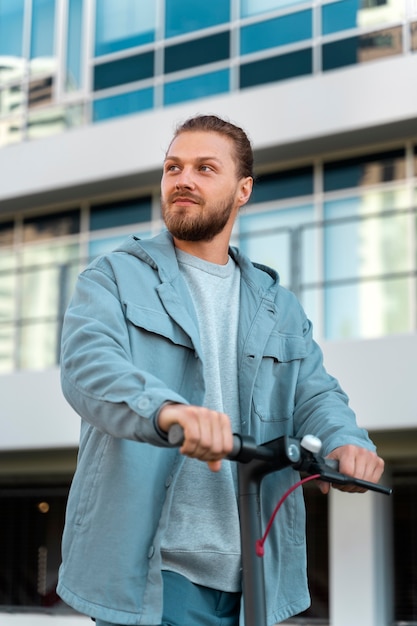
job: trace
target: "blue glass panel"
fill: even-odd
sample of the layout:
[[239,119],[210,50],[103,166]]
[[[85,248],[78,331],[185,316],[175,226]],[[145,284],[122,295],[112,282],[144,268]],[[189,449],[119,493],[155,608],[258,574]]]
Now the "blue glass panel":
[[98,56],[153,42],[155,38],[157,2],[153,0],[99,0],[96,5],[95,55]]
[[[387,182],[404,179],[405,165],[405,151],[402,149],[348,159],[325,164],[323,173],[324,187],[324,191],[333,191],[345,188],[350,188],[383,182]],[[371,173],[371,179],[366,175]]]
[[295,5],[305,3],[305,0],[241,0],[241,4],[240,11],[241,17],[246,17],[263,13],[276,10],[276,9]]
[[166,27],[166,31],[165,35],[167,38],[225,23],[230,20],[230,4],[229,0],[210,0],[209,2],[201,3],[194,0],[166,0],[166,15],[165,19]]
[[7,56],[22,57],[23,20],[24,8],[24,0],[2,0],[0,3],[0,56]]
[[90,230],[98,230],[123,226],[140,222],[146,222],[151,220],[152,202],[152,197],[143,197],[117,201],[91,207],[90,214]]
[[31,51],[30,56],[31,59],[42,57],[54,57],[54,41],[55,19],[55,0],[33,0],[32,11]]
[[357,25],[357,17],[360,6],[360,0],[338,0],[337,2],[330,4],[326,4],[322,6],[322,30],[323,34],[328,34],[351,28],[355,28]]
[[352,37],[342,40],[324,44],[322,48],[322,67],[323,71],[326,71],[358,63],[359,37]]
[[[409,330],[409,298],[411,291],[407,292],[407,279],[383,278],[387,274],[412,271],[414,262],[408,234],[410,223],[408,214],[394,211],[408,206],[407,187],[400,187],[377,192],[373,189],[367,192],[325,202],[324,207],[325,226],[324,230],[325,276],[326,281],[338,281],[326,287],[325,295],[326,315],[326,333],[329,338],[335,338],[359,336],[367,337]],[[374,162],[372,172],[377,171]],[[356,280],[357,284],[351,285]]]
[[[259,212],[246,215],[242,213],[239,217],[239,248],[254,261],[273,267],[279,272],[282,284],[291,288],[291,249],[292,245],[291,236],[293,228],[313,220],[313,205],[303,205],[277,211]],[[317,252],[311,232],[308,237],[304,237],[304,245],[302,265],[302,277],[304,282],[313,279],[314,264],[311,263],[311,259],[316,257]]]
[[260,84],[283,80],[312,73],[312,50],[310,48],[299,51],[241,65],[240,71],[240,87],[245,88],[255,86]]
[[126,115],[153,108],[153,89],[149,88],[141,90],[101,99],[93,102],[93,121],[97,122],[111,118]]
[[260,175],[256,180],[250,202],[253,203],[267,202],[273,200],[280,200],[298,196],[309,195],[313,193],[313,167],[306,167],[293,170],[263,175]]
[[150,51],[142,54],[133,56],[102,64],[96,65],[94,69],[94,90],[99,90],[113,87],[153,77],[154,69],[154,52]]
[[194,99],[202,98],[229,91],[229,70],[225,69],[212,73],[201,75],[178,81],[171,82],[166,84],[164,90],[164,104],[168,105]]
[[168,73],[223,60],[229,58],[230,50],[230,33],[228,31],[211,36],[195,39],[191,41],[172,46],[166,47],[165,52],[164,65],[165,73]]
[[67,51],[66,58],[66,75],[65,86],[67,91],[79,90],[81,86],[82,50],[83,41],[82,32],[83,23],[82,21],[84,0],[70,0],[69,2]]
[[[91,240],[89,244],[89,260],[93,259],[100,255],[109,253],[117,248],[126,240],[127,236],[126,234],[123,234],[96,240]],[[139,236],[141,238],[149,238],[152,234],[148,231],[135,231],[135,235]]]
[[312,10],[306,10],[247,26],[241,29],[241,54],[245,54],[277,46],[288,44],[307,39],[312,38]]

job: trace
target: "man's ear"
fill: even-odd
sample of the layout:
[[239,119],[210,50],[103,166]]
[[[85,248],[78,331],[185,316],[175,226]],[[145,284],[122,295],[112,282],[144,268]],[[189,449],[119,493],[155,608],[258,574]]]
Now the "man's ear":
[[249,200],[252,192],[253,184],[253,177],[245,177],[240,182],[239,207],[245,205]]

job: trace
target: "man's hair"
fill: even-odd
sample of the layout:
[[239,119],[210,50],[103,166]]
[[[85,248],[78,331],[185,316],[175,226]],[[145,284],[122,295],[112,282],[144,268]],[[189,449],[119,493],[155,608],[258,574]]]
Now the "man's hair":
[[237,166],[237,174],[238,178],[253,177],[253,152],[251,144],[244,130],[237,126],[214,115],[199,115],[188,119],[177,127],[175,134],[173,139],[184,132],[195,131],[216,132],[231,139],[234,145],[235,159]]

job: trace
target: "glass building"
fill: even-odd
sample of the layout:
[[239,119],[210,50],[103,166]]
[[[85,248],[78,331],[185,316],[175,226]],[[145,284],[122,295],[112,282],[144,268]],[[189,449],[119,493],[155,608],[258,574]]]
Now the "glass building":
[[417,353],[417,0],[212,0],[208,4],[190,0],[0,0],[0,388],[2,395],[0,454],[0,623],[5,626],[32,624],[33,613],[51,613],[50,625],[90,623],[61,605],[54,591],[65,500],[74,467],[78,437],[78,419],[62,399],[59,386],[59,347],[62,319],[78,272],[94,257],[115,247],[132,231],[146,238],[162,229],[159,201],[159,182],[164,151],[177,123],[196,113],[217,113],[246,128],[254,144],[257,177],[251,203],[240,213],[232,241],[255,260],[277,268],[283,284],[297,294],[313,322],[329,370],[337,376],[350,396],[360,424],[369,429],[387,463],[387,473],[395,491],[391,499],[333,493],[325,500],[312,487],[306,488],[312,609],[289,623],[343,626],[386,626],[417,623],[417,542],[417,408],[415,386]]

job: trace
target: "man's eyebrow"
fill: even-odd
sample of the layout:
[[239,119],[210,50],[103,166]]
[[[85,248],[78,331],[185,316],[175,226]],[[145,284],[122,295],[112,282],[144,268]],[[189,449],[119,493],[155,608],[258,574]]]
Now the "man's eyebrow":
[[[222,164],[222,160],[215,156],[210,155],[212,156],[200,156],[195,159],[196,162],[201,163],[209,161],[214,161],[220,164]],[[170,161],[181,162],[182,160],[181,158],[174,155],[167,155],[165,158],[165,162]]]

